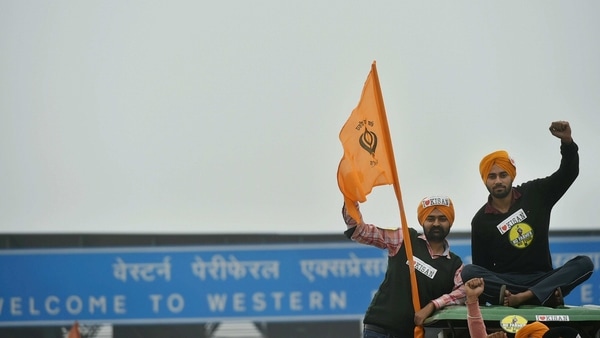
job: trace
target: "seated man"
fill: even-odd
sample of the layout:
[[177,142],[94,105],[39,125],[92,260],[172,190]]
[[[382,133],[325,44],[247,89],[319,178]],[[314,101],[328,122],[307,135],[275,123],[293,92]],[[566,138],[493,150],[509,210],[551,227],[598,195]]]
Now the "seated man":
[[501,150],[490,153],[481,160],[479,170],[483,181],[489,193],[488,200],[474,216],[471,223],[471,236],[472,264],[465,266],[462,273],[463,281],[481,276],[485,281],[485,289],[479,302],[517,307],[523,304],[540,305],[556,307],[564,304],[563,297],[590,277],[594,268],[591,259],[586,256],[576,256],[561,267],[553,268],[549,243],[549,227],[552,208],[564,194],[575,180],[579,172],[579,162],[578,147],[572,139],[570,124],[565,121],[551,122],[550,133],[561,140],[561,151],[562,159],[558,170],[548,177],[528,181],[513,188],[513,184],[516,174],[516,165],[506,151]]

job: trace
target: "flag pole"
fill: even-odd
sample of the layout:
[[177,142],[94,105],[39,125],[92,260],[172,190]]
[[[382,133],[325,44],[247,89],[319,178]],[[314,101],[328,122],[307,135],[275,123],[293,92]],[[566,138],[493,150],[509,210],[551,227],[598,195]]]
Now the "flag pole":
[[[401,221],[401,227],[403,232],[404,244],[409,264],[412,298],[415,313],[421,309],[416,278],[416,273],[414,267],[414,262],[412,250],[412,246],[403,204],[399,181],[397,171],[389,127],[386,115],[382,92],[380,86],[379,79],[376,67],[376,61],[373,61],[372,66],[372,71],[374,76],[374,80],[377,99],[376,101],[379,107],[378,111],[380,115],[380,119],[382,124],[382,128],[387,137],[383,139],[390,143],[386,146],[388,158],[392,159],[390,165],[392,172],[394,191],[397,199]],[[423,328],[418,325],[415,329],[415,337],[423,337]]]

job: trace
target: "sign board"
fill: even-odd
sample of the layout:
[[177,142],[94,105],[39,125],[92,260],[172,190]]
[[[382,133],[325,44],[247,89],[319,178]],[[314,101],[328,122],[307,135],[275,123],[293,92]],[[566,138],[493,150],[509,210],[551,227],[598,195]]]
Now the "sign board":
[[[387,264],[387,251],[349,241],[346,243],[231,245],[209,246],[52,249],[28,249],[0,250],[0,326],[43,326],[70,325],[76,320],[87,323],[137,324],[218,322],[233,320],[266,321],[304,321],[361,319],[374,293],[383,279]],[[584,254],[592,257],[597,267],[600,254],[600,238],[596,237],[554,238],[551,244],[556,265],[561,265],[573,255]],[[600,276],[594,275],[565,299],[568,305],[600,304]],[[470,244],[465,240],[451,242],[453,251],[463,257],[466,264],[470,262]]]

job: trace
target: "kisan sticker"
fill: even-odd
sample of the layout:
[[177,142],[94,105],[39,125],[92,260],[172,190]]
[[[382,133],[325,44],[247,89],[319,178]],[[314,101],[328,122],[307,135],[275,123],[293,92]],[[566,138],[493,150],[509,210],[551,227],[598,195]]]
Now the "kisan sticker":
[[526,223],[518,223],[510,229],[509,236],[510,243],[515,247],[521,249],[525,248],[529,246],[533,240],[534,236],[534,232],[532,228]]
[[[413,259],[415,266],[415,270],[420,272],[426,276],[432,280],[437,272],[437,269],[436,269],[423,261],[417,257],[413,257]],[[409,262],[407,259],[406,263],[408,266]]]
[[497,225],[497,228],[501,235],[502,235],[512,228],[514,225],[521,222],[527,218],[527,216],[523,209],[520,209],[514,213]]
[[501,328],[507,332],[511,333],[515,333],[520,329],[526,325],[527,325],[527,319],[521,316],[517,315],[511,315],[504,318],[500,321],[500,324]]
[[566,322],[570,321],[569,316],[567,315],[536,315],[536,321],[544,322],[545,321],[553,321],[551,322],[558,321],[562,321]]
[[422,200],[422,204],[423,208],[427,208],[428,207],[437,205],[446,206],[450,207],[450,200],[448,197],[440,196],[432,196]]

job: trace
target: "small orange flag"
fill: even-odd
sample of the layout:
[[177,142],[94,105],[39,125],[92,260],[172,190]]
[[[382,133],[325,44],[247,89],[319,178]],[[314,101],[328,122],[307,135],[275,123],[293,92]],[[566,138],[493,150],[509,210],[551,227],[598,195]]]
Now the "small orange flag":
[[71,328],[68,334],[68,338],[81,338],[81,336],[79,330],[79,325],[77,320]]
[[371,71],[366,80],[360,100],[341,130],[339,137],[344,149],[344,154],[338,167],[337,178],[339,188],[343,195],[348,212],[357,222],[361,221],[359,211],[354,207],[355,202],[364,202],[374,186],[394,184],[394,179],[390,165],[394,159],[389,157],[388,145],[391,145],[383,103],[375,62],[373,62]]

